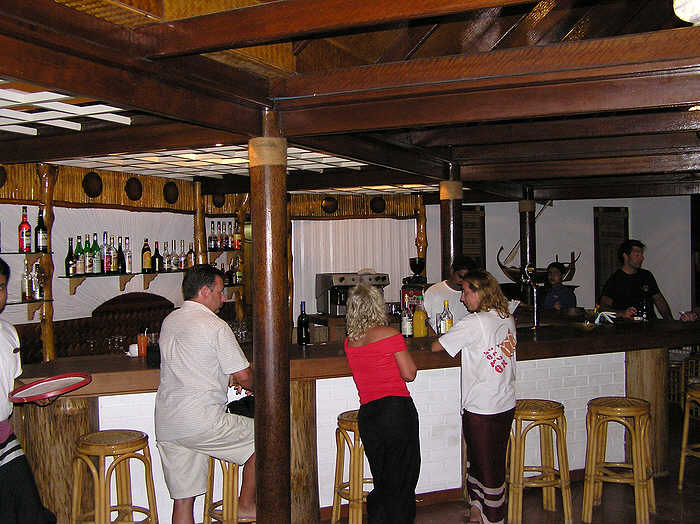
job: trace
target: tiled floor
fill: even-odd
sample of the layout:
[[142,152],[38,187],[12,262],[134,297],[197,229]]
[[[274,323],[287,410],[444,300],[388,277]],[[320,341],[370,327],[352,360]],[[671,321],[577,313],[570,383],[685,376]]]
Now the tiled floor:
[[[695,524],[700,522],[700,459],[689,458],[686,462],[686,472],[683,492],[677,492],[677,480],[681,431],[681,419],[679,410],[672,410],[671,414],[669,467],[670,475],[655,479],[657,514],[650,516],[650,524]],[[635,520],[634,497],[632,488],[624,485],[604,484],[602,505],[594,509],[593,524],[634,524]],[[415,524],[458,524],[467,522],[465,505],[460,502],[451,502],[419,508]],[[523,524],[564,524],[563,512],[547,512],[542,510],[540,489],[527,489],[523,503]],[[573,496],[574,524],[581,524],[581,514],[583,490],[583,482],[575,482],[572,487]],[[690,442],[700,442],[700,422],[691,426]]]

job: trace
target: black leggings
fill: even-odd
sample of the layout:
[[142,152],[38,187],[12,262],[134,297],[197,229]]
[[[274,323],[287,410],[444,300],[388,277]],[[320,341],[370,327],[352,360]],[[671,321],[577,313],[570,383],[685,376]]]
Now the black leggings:
[[372,473],[374,488],[367,498],[368,524],[413,524],[416,511],[415,490],[420,470],[420,451],[418,415],[411,397],[403,397],[389,396],[361,405],[358,416],[359,432]]

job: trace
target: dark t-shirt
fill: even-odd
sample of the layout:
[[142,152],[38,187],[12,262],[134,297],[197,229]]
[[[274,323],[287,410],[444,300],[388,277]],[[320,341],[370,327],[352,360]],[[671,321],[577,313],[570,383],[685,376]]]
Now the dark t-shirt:
[[638,309],[646,300],[648,310],[653,316],[653,304],[650,298],[661,292],[653,275],[650,271],[640,269],[634,274],[630,275],[619,269],[608,279],[603,289],[602,295],[611,298],[613,302],[612,308],[616,310],[623,310],[629,307],[634,307]]
[[550,287],[546,294],[542,304],[544,310],[555,310],[555,303],[559,303],[561,309],[564,310],[564,309],[576,307],[576,297],[572,289],[563,285]]

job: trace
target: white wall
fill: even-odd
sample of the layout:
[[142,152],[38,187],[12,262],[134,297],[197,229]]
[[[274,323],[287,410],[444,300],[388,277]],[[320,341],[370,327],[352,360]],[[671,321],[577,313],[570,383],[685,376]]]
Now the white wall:
[[[595,303],[593,207],[629,207],[629,237],[639,239],[647,245],[644,267],[653,273],[676,318],[680,312],[691,307],[690,197],[663,197],[655,198],[555,201],[553,207],[547,208],[537,221],[536,230],[537,265],[544,268],[558,253],[560,261],[569,261],[571,251],[581,252],[572,284],[578,285],[576,292],[579,305],[591,308]],[[504,257],[519,239],[518,203],[490,203],[485,205],[487,269],[501,282],[510,282],[498,266],[496,259],[498,248],[504,246]],[[427,206],[428,258],[428,281],[436,281],[439,277],[440,263],[439,240],[439,205]],[[511,265],[519,265],[519,256]]]

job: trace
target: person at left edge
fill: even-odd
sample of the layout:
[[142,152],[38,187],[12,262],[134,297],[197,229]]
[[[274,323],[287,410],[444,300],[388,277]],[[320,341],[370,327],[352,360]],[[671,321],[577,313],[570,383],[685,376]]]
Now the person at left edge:
[[[19,339],[15,328],[7,321],[0,319],[0,523],[5,524],[56,524],[56,517],[43,506],[30,468],[22,447],[14,434],[10,422],[13,406],[8,397],[15,380],[22,372],[19,348]],[[7,299],[7,287],[10,275],[10,268],[4,260],[0,258],[0,313],[4,310]]]
[[383,297],[376,287],[359,285],[351,289],[347,300],[345,353],[360,397],[358,421],[360,435],[373,477],[373,489],[367,497],[368,524],[410,524],[414,522],[416,511],[415,489],[420,471],[420,452],[418,415],[405,382],[415,380],[417,369],[407,349],[402,335],[388,324]]
[[255,478],[254,423],[253,419],[226,412],[228,387],[253,391],[253,376],[251,368],[228,324],[216,315],[225,301],[222,271],[207,264],[200,264],[186,270],[182,285],[184,301],[182,306],[168,315],[162,324],[159,341],[161,356],[160,381],[155,404],[155,425],[157,442],[167,487],[173,500],[172,524],[194,524],[193,509],[195,498],[206,491],[209,456],[240,464],[244,464],[238,511],[239,518],[254,518],[256,513],[255,502]]

